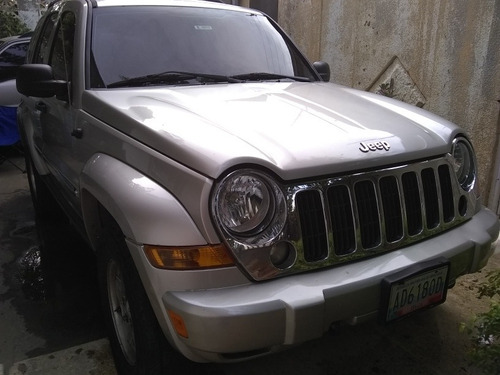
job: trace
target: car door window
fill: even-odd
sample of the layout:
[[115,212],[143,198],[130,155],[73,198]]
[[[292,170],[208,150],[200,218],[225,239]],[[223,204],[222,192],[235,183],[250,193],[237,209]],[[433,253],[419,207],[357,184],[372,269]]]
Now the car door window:
[[48,58],[49,54],[49,43],[52,32],[54,28],[57,17],[57,13],[53,13],[51,16],[47,17],[45,24],[43,26],[43,30],[38,41],[34,54],[33,61],[35,63],[47,63]]
[[55,79],[70,81],[72,76],[73,55],[75,28],[75,15],[71,12],[67,12],[62,16],[54,42],[53,50],[49,60],[49,63],[52,67]]

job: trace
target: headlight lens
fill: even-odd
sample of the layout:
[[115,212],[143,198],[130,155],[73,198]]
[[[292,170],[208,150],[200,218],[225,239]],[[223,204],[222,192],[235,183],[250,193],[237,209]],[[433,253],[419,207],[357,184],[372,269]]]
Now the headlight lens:
[[285,221],[285,200],[283,194],[277,185],[270,177],[263,173],[251,170],[244,170],[230,173],[217,187],[214,198],[213,208],[216,219],[224,231],[233,237],[246,243],[255,244],[268,241],[282,229]]
[[465,191],[469,191],[473,188],[476,178],[476,165],[474,152],[470,143],[464,138],[457,138],[454,142],[452,152],[454,163],[454,170],[461,186]]
[[226,180],[220,191],[220,217],[223,225],[231,232],[241,234],[250,234],[256,232],[265,225],[274,209],[274,201],[272,193],[266,184],[262,179],[255,175],[247,174]]

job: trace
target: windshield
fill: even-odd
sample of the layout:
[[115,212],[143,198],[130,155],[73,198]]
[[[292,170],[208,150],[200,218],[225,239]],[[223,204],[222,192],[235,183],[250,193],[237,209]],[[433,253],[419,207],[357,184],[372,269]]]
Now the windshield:
[[[91,52],[91,87],[126,86],[125,81],[129,81],[131,86],[149,84],[207,84],[207,79],[195,79],[197,75],[220,77],[210,83],[225,81],[222,77],[227,77],[227,82],[242,82],[228,77],[236,76],[264,79],[292,79],[296,77],[308,80],[318,80],[310,66],[295,48],[272,24],[266,17],[245,12],[201,8],[179,7],[145,7],[121,7],[97,8],[94,13]],[[175,79],[161,79],[163,72],[174,72],[193,73],[193,79],[183,80]],[[155,75],[154,79],[143,79]]]

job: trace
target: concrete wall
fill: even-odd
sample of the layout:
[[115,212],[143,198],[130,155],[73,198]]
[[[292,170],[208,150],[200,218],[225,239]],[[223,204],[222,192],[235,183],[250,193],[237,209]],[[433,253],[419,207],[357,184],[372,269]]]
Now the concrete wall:
[[[395,77],[395,93],[400,95],[403,100],[423,105],[426,109],[458,124],[468,131],[476,148],[480,169],[480,184],[484,202],[488,203],[491,188],[497,177],[495,162],[497,154],[500,88],[500,0],[421,0],[417,1],[397,0],[279,0],[278,22],[297,43],[304,53],[312,60],[325,60],[331,65],[332,72],[331,81],[356,88],[374,91],[385,80]],[[404,98],[405,90],[412,93]]]

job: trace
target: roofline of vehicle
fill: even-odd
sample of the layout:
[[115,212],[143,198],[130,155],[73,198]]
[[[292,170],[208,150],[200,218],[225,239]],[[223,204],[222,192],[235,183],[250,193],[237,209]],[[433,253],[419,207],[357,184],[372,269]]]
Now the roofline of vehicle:
[[[223,1],[217,0],[147,0],[143,1],[139,0],[87,0],[93,8],[105,6],[159,6],[182,6],[203,7],[217,9],[239,10],[252,13],[253,14],[264,14],[257,10],[224,3]],[[49,3],[48,8],[50,8],[59,3],[72,0],[54,0]]]
[[92,0],[93,3],[97,3],[97,7],[104,6],[152,6],[156,5],[173,6],[183,6],[200,7],[217,9],[240,10],[257,14],[263,13],[254,9],[246,8],[211,0],[147,0],[143,1],[139,0]]

